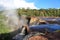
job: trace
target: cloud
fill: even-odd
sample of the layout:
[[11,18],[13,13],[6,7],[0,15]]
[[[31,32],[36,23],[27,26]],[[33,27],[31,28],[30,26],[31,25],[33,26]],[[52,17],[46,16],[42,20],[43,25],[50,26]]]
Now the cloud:
[[32,1],[32,3],[29,3],[24,0],[0,0],[0,5],[4,5],[2,6],[6,8],[6,9],[10,9],[19,8],[26,8],[24,9],[28,8],[33,9],[37,9],[37,8]]

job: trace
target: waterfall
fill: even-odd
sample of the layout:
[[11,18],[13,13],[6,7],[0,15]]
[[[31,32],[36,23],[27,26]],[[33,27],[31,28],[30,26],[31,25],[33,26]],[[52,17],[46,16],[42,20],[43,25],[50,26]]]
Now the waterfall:
[[4,14],[6,18],[6,22],[10,29],[11,28],[13,30],[18,28],[19,24],[19,19],[17,13],[17,11],[15,10],[6,10],[2,13]]

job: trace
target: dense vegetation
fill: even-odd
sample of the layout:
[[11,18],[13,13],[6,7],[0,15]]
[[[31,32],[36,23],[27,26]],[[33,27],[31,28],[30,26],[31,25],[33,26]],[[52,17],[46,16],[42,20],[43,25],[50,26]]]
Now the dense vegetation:
[[60,9],[51,8],[47,9],[37,9],[39,10],[35,9],[28,9],[30,8],[26,9],[22,8],[23,9],[17,9],[18,11],[18,15],[24,15],[22,14],[29,16],[42,16],[45,17],[43,16],[51,17],[49,16],[56,17],[60,17]]

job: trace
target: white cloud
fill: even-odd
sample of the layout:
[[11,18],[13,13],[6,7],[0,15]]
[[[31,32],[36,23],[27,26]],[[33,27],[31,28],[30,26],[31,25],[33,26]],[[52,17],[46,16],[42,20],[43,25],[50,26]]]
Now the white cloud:
[[10,9],[13,8],[11,9],[18,8],[26,8],[37,9],[37,7],[35,7],[34,3],[29,3],[24,0],[0,0],[0,5],[3,5],[6,9]]

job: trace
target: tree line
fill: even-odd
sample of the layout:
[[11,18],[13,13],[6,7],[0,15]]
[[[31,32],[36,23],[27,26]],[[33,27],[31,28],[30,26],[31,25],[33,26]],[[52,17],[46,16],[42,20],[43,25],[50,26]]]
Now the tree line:
[[30,8],[26,9],[22,8],[21,10],[20,8],[16,10],[18,10],[18,13],[19,17],[21,15],[34,16],[41,16],[46,17],[44,16],[51,17],[60,17],[60,9],[51,8],[47,9],[28,9]]

